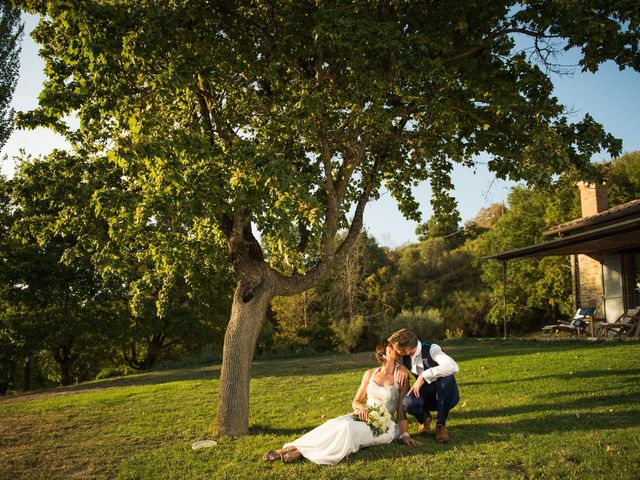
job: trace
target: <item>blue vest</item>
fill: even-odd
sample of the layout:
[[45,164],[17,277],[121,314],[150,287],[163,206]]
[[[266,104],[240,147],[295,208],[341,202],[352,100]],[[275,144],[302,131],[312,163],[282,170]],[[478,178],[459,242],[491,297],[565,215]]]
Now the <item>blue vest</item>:
[[[425,369],[426,369],[440,365],[430,356],[430,348],[433,344],[420,341],[422,345],[421,356],[422,354],[423,364]],[[402,357],[403,365],[411,372],[411,358],[408,354]],[[414,376],[418,376],[415,373]]]

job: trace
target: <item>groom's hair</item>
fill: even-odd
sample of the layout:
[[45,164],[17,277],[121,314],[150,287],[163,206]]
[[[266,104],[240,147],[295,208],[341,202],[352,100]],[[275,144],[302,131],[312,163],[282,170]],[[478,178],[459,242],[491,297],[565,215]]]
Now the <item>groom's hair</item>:
[[400,350],[408,349],[412,349],[416,347],[418,343],[418,337],[413,332],[406,329],[402,329],[392,334],[388,341]]

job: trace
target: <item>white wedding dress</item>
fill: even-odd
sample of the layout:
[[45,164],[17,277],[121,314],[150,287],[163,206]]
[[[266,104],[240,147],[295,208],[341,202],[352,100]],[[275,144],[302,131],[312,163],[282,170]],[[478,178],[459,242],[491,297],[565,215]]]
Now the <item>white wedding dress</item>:
[[[354,414],[348,414],[329,420],[292,442],[285,444],[283,448],[294,447],[307,459],[317,464],[326,465],[335,465],[348,455],[357,451],[361,448],[381,444],[388,444],[399,437],[399,430],[396,422],[392,421],[389,430],[385,433],[375,437],[370,428],[366,423],[355,419]],[[367,406],[384,404],[394,418],[397,409],[399,390],[397,383],[389,386],[379,386],[373,379],[379,369],[372,374],[367,387]]]

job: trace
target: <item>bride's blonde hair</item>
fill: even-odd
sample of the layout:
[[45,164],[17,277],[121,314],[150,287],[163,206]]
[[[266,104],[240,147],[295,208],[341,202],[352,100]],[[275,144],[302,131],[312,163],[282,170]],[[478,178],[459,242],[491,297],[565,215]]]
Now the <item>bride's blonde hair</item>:
[[386,351],[387,347],[390,343],[388,339],[383,339],[378,342],[376,346],[375,353],[375,357],[379,365],[383,365],[385,361]]

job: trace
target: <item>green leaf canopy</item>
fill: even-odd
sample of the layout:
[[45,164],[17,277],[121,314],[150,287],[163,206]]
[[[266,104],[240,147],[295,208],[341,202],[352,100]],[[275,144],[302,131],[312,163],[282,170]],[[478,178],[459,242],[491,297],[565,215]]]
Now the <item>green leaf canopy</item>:
[[[593,70],[603,61],[612,57],[622,67],[638,68],[638,9],[633,2],[618,2],[613,6],[597,6],[591,2],[426,2],[332,1],[328,2],[190,1],[142,1],[20,2],[29,9],[47,15],[33,35],[41,44],[48,77],[37,110],[21,116],[22,125],[48,125],[64,133],[87,155],[107,155],[137,179],[150,204],[159,197],[181,195],[186,207],[216,219],[222,233],[234,223],[257,228],[273,265],[286,274],[316,263],[350,211],[375,196],[385,184],[406,216],[416,219],[420,216],[410,190],[414,182],[429,179],[434,187],[434,209],[451,207],[446,194],[452,187],[449,175],[454,163],[472,165],[477,154],[488,151],[492,158],[488,167],[499,177],[541,183],[566,170],[581,171],[588,167],[590,156],[603,147],[615,156],[621,145],[588,116],[573,125],[552,94],[552,85],[544,70],[544,54],[554,38],[583,49],[582,68]],[[516,51],[514,37],[521,34],[535,40],[532,51]],[[80,129],[71,132],[62,119],[73,112],[80,118]],[[317,245],[324,237],[323,249],[301,248]]]

